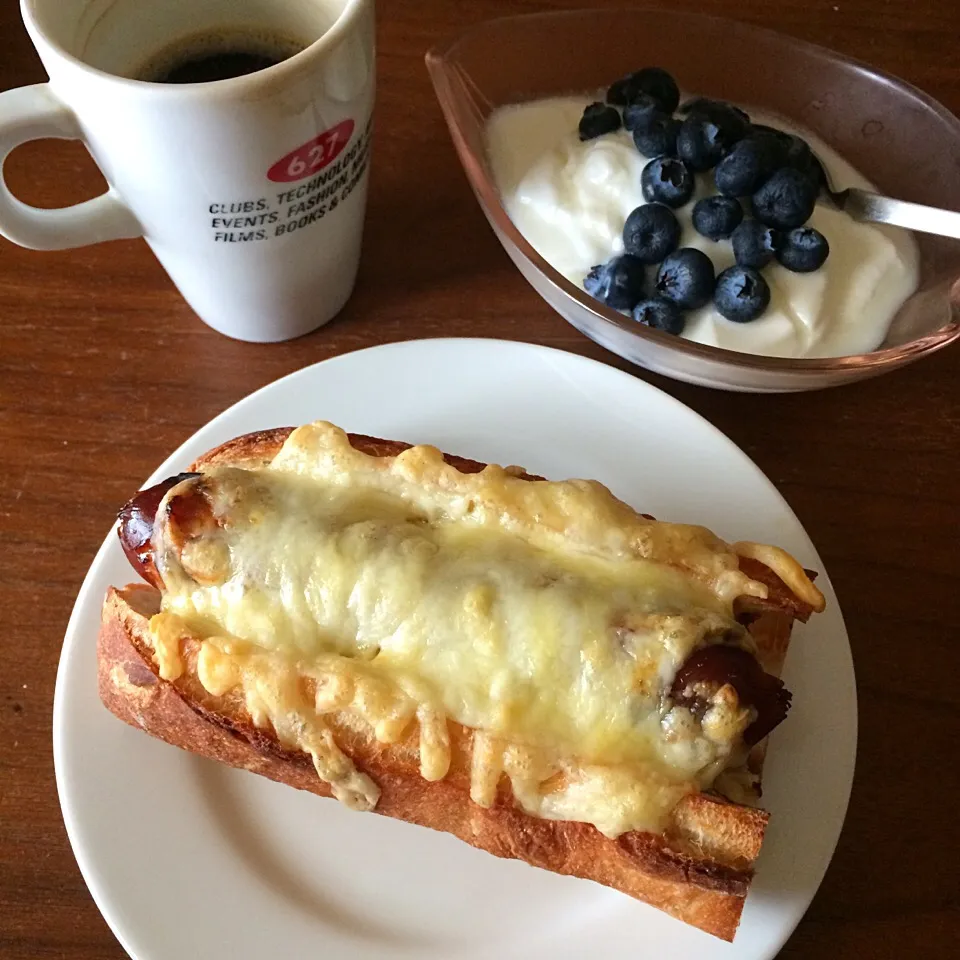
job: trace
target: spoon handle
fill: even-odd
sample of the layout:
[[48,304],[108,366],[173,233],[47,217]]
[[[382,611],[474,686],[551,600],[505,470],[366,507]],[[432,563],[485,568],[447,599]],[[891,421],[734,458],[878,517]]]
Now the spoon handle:
[[921,232],[960,239],[960,213],[894,199],[858,189],[846,190],[842,207],[854,220],[889,224]]

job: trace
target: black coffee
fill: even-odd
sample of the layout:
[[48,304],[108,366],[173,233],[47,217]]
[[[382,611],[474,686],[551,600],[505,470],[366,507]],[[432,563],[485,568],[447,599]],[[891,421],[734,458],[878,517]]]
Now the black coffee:
[[254,73],[280,63],[304,49],[306,45],[283,37],[259,33],[246,35],[239,33],[211,33],[190,38],[177,42],[154,57],[135,74],[137,79],[158,83],[175,84],[202,83],[229,79]]

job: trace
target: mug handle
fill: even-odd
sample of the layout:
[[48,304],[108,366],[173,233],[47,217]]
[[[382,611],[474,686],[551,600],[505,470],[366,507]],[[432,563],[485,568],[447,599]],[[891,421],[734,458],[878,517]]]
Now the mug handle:
[[114,239],[127,239],[143,236],[143,230],[138,220],[112,189],[88,201],[57,209],[42,209],[23,203],[10,192],[2,175],[3,162],[14,148],[27,141],[43,138],[83,140],[83,134],[73,112],[55,96],[47,82],[0,92],[0,234],[23,247],[40,250],[68,249]]

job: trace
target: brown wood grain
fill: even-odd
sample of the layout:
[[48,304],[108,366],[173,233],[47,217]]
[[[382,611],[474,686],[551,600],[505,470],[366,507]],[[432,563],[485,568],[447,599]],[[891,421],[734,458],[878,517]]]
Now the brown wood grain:
[[[422,65],[425,49],[467,23],[509,13],[584,5],[583,0],[383,0],[380,5],[378,114],[366,243],[357,292],[340,317],[325,329],[287,345],[255,346],[225,340],[195,319],[141,241],[112,243],[63,253],[31,253],[0,240],[0,841],[0,957],[12,960],[123,958],[85,888],[66,840],[55,789],[51,749],[51,707],[60,642],[78,586],[120,503],[165,456],[208,419],[255,388],[314,361],[364,346],[415,337],[478,335],[535,341],[626,366],[586,340],[546,307],[513,268],[487,226],[461,172]],[[835,391],[804,395],[758,397],[718,393],[638,373],[703,414],[746,450],[786,496],[819,547],[845,611],[856,663],[860,702],[859,759],[849,815],[834,861],[806,918],[782,952],[784,958],[950,956],[960,938],[955,799],[960,793],[957,758],[960,737],[960,575],[956,533],[960,447],[960,349],[953,348],[888,377]],[[702,9],[748,20],[829,46],[896,73],[960,112],[960,23],[955,2],[930,0],[673,0],[666,6]],[[6,166],[8,181],[22,199],[56,206],[98,193],[101,180],[83,150],[72,143],[44,142],[16,150]],[[0,90],[46,79],[19,20],[16,0],[0,0]]]

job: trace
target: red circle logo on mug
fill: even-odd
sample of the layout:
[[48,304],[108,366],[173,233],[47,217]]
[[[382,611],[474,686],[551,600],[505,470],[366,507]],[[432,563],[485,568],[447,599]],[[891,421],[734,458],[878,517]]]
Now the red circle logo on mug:
[[269,169],[267,176],[270,181],[284,183],[294,182],[309,176],[333,162],[350,140],[355,126],[353,119],[348,118],[307,142],[278,161]]

